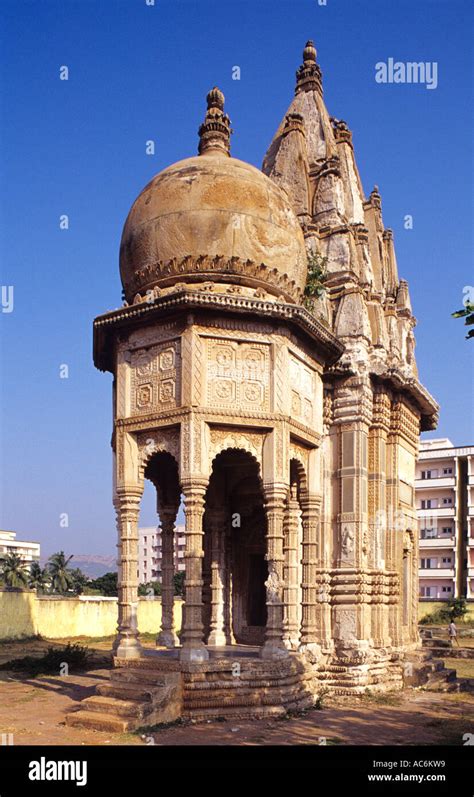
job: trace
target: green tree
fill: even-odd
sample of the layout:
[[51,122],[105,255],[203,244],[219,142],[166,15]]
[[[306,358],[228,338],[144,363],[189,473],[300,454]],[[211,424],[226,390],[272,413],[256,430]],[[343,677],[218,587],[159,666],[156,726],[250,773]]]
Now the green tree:
[[173,577],[174,591],[174,595],[184,597],[184,591],[185,571],[180,571],[175,573]]
[[317,300],[323,295],[324,289],[324,280],[326,275],[327,257],[322,256],[318,251],[309,251],[307,259],[307,276],[306,285],[304,291],[303,304],[306,309],[313,313]]
[[[465,325],[469,326],[474,325],[474,304],[468,301],[465,304],[464,308],[454,313],[452,313],[452,317],[457,318],[465,317]],[[474,338],[474,329],[471,329],[466,336],[466,339]]]
[[45,569],[41,568],[40,563],[35,561],[31,564],[30,571],[28,577],[28,584],[30,588],[35,589],[40,592],[45,590],[49,584],[49,580],[48,575]]
[[109,597],[113,597],[118,595],[118,576],[117,572],[109,572],[91,581],[89,585],[93,590],[98,590],[100,594]]
[[446,608],[446,615],[453,619],[462,619],[467,612],[467,604],[465,598],[455,598],[450,600]]
[[73,557],[72,555],[66,559],[64,552],[60,551],[52,555],[47,562],[46,568],[51,580],[51,588],[54,593],[65,594],[74,589],[74,579],[68,566],[69,563]]
[[73,589],[76,595],[80,595],[84,592],[84,588],[89,585],[90,579],[78,568],[71,568],[69,572],[73,581]]
[[26,564],[18,554],[14,552],[9,552],[0,562],[0,575],[5,586],[13,588],[23,588],[28,586],[28,572]]
[[138,596],[146,596],[150,595],[151,590],[155,596],[161,596],[161,583],[157,581],[150,581],[152,582],[144,583],[140,584],[138,588]]

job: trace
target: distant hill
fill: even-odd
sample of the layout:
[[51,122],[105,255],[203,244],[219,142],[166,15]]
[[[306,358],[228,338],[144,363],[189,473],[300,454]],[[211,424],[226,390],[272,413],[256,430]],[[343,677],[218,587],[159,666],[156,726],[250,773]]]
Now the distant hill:
[[[78,568],[86,575],[92,579],[98,578],[108,572],[113,572],[117,571],[116,557],[112,555],[108,556],[94,555],[82,555],[78,554],[73,556],[68,567]],[[41,565],[45,566],[48,557],[41,557]]]

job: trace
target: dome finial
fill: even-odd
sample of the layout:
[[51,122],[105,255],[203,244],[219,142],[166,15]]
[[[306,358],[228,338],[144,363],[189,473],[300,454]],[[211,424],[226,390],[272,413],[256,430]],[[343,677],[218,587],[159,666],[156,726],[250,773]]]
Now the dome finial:
[[308,40],[303,51],[303,63],[296,72],[297,81],[295,93],[297,94],[301,92],[317,90],[322,96],[322,75],[321,70],[316,61],[317,51],[313,41]]
[[316,49],[313,40],[308,40],[305,46],[303,53],[303,58],[304,62],[312,62],[316,63],[317,50]]
[[218,87],[214,87],[207,95],[207,110],[204,122],[199,129],[199,135],[200,139],[198,151],[201,156],[209,152],[225,154],[230,157],[230,136],[232,132],[228,115],[224,111],[225,96]]

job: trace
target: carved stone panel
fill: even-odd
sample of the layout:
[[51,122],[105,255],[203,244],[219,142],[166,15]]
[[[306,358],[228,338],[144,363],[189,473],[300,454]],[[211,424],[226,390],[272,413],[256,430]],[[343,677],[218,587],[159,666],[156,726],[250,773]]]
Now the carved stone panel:
[[225,407],[245,410],[268,411],[271,407],[270,380],[270,345],[262,343],[211,338],[206,340],[207,352],[207,405],[211,407]]
[[296,419],[309,426],[314,426],[316,418],[315,417],[316,403],[318,395],[318,389],[317,374],[304,363],[291,354],[290,361],[289,387],[291,391],[291,416]]
[[131,415],[142,414],[162,410],[171,409],[179,405],[180,399],[180,341],[177,339],[134,351],[130,354],[131,374]]

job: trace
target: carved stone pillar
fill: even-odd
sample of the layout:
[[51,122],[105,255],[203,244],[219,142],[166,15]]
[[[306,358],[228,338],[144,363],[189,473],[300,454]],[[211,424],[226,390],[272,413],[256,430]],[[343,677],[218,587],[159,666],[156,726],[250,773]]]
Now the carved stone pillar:
[[285,646],[289,649],[296,649],[299,641],[299,531],[301,512],[299,503],[297,499],[297,484],[291,484],[287,507],[284,542],[284,554],[285,558],[284,573],[284,631],[283,635]]
[[209,525],[211,536],[211,608],[210,631],[207,645],[214,646],[223,646],[227,644],[225,629],[224,604],[225,576],[224,570],[225,566],[224,560],[225,554],[225,534],[226,512],[221,509],[210,509]]
[[386,507],[387,449],[387,438],[390,427],[390,414],[391,398],[382,387],[376,387],[373,398],[373,413],[372,424],[369,431],[368,460],[368,501],[369,523],[369,564],[376,572],[374,576],[371,610],[371,637],[375,646],[380,647],[390,645],[389,624],[388,580],[380,574],[386,571],[386,542],[388,525]]
[[209,659],[209,655],[203,641],[202,603],[202,592],[203,526],[204,500],[207,484],[205,480],[187,479],[182,483],[185,511],[185,533],[186,537],[185,554],[185,594],[184,615],[182,631],[182,647],[180,657],[182,661],[201,661]]
[[138,637],[137,613],[138,609],[138,522],[140,503],[143,490],[141,486],[117,488],[114,504],[116,512],[119,543],[118,616],[117,634],[113,647],[115,655],[122,658],[139,658],[142,650]]
[[397,647],[403,643],[401,607],[403,586],[401,576],[403,568],[403,557],[402,533],[403,529],[399,509],[400,502],[399,489],[399,453],[398,402],[394,401],[391,406],[391,416],[390,431],[387,437],[387,489],[386,493],[387,511],[387,524],[385,557],[387,569],[394,571],[397,575],[392,585],[388,614],[389,618],[389,632],[392,644]]
[[175,632],[174,623],[174,536],[177,507],[162,507],[160,511],[162,551],[162,618],[161,629],[157,638],[157,645],[169,648],[173,648],[179,644],[179,640]]
[[283,640],[283,569],[284,565],[283,544],[285,501],[287,494],[287,486],[274,484],[265,489],[264,501],[267,520],[267,547],[268,577],[265,583],[266,589],[267,621],[264,645],[261,650],[261,657],[265,659],[281,658],[289,655]]
[[333,603],[333,631],[336,648],[341,652],[351,650],[356,655],[368,649],[371,629],[371,615],[370,600],[371,586],[368,568],[369,541],[368,536],[368,432],[372,420],[373,398],[370,382],[366,376],[360,375],[351,378],[335,388],[334,397],[334,423],[338,428],[337,503],[337,533],[336,566],[333,571],[332,587]]
[[320,497],[306,492],[301,498],[303,536],[302,541],[302,570],[303,574],[302,585],[302,616],[300,645],[304,647],[318,642],[318,626],[317,622],[318,606],[321,600],[319,593],[320,587],[318,576],[318,567],[319,547],[318,543],[319,529],[319,517],[321,502]]
[[235,644],[235,639],[233,631],[233,614],[232,610],[233,604],[233,585],[232,574],[233,570],[232,561],[232,541],[230,524],[226,524],[222,541],[223,545],[222,555],[224,579],[224,604],[223,608],[224,614],[224,632],[227,645]]

